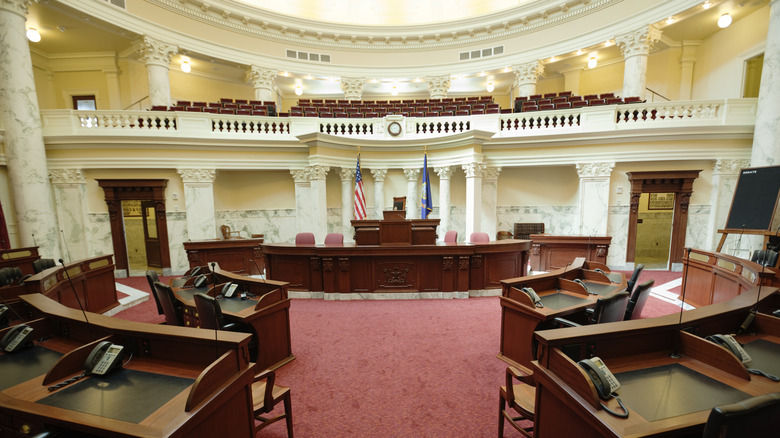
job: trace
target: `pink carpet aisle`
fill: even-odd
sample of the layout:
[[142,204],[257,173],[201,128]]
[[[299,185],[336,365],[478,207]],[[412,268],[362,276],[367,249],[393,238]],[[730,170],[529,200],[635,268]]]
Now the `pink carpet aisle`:
[[[500,335],[500,305],[497,296],[464,300],[329,301],[317,300],[294,300],[290,309],[293,352],[297,359],[277,370],[277,384],[291,387],[295,435],[299,437],[494,437],[497,432],[498,408],[498,387],[504,383],[505,363],[497,359]],[[116,317],[145,322],[162,322],[151,300],[119,313]],[[676,305],[651,297],[643,316],[659,316],[680,310]],[[681,274],[664,271],[644,271],[639,282],[654,278],[656,286],[679,278]],[[280,422],[261,431],[257,437],[285,437],[284,424]],[[123,284],[145,291],[149,289],[144,278],[117,279]],[[520,436],[507,425],[505,437]]]

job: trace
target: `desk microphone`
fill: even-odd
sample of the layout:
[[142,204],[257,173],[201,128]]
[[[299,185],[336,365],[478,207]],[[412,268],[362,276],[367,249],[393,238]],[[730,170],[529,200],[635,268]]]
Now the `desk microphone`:
[[86,313],[79,298],[74,285],[73,284],[72,280],[69,275],[68,271],[64,264],[63,259],[60,258],[58,261],[62,265],[64,273],[70,285],[71,289],[82,312],[85,319],[86,325],[88,326],[94,340],[97,338],[95,334],[94,328],[88,320]]
[[217,278],[215,270],[215,262],[211,262],[211,269],[214,285],[215,287],[218,283]]
[[35,235],[36,234],[32,233],[31,234],[33,241],[34,245],[32,245],[37,247],[37,244],[35,239]]
[[[683,278],[682,289],[682,294],[680,307],[681,307],[678,324],[677,330],[680,331],[682,327],[682,316],[684,309],[685,302],[684,301],[687,284],[687,277],[689,269],[691,247],[686,248],[686,259],[688,263],[685,267],[685,274]],[[673,344],[673,351],[670,356],[671,358],[678,359],[681,357],[678,350],[678,341],[679,335],[676,333],[674,333]]]

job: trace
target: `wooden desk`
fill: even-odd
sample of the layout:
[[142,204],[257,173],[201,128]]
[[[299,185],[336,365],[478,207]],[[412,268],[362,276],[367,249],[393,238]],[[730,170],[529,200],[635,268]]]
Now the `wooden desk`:
[[566,236],[546,234],[531,234],[532,245],[531,258],[531,270],[536,271],[546,271],[563,267],[579,256],[591,261],[606,264],[608,252],[611,241],[611,236]]
[[[498,357],[511,365],[518,364],[529,367],[532,360],[536,358],[536,348],[533,335],[535,331],[553,328],[553,320],[558,317],[567,317],[567,319],[580,319],[585,309],[594,305],[598,297],[609,295],[626,289],[625,275],[619,274],[610,274],[605,266],[589,263],[580,258],[576,260],[568,266],[545,274],[503,280],[500,300],[502,312],[500,349]],[[532,287],[540,297],[545,307],[536,307],[526,293],[520,291],[524,287]],[[581,279],[596,295],[591,295],[573,279]],[[594,271],[595,267],[605,270],[609,276]],[[608,277],[614,277],[615,283]]]
[[[678,315],[573,328],[539,331],[534,335],[539,344],[538,360],[531,363],[537,387],[535,427],[536,436],[541,438],[564,436],[576,429],[578,437],[701,436],[703,426],[712,407],[757,395],[778,391],[778,384],[763,377],[748,374],[741,362],[724,348],[704,340],[705,336],[716,333],[734,333],[757,300],[758,288],[730,300],[699,309],[684,312],[682,326],[686,331],[679,331]],[[617,391],[630,411],[628,419],[614,418],[601,408],[594,386],[576,361],[591,356],[600,357],[621,382],[630,383]],[[741,342],[764,341],[774,345],[780,344],[780,318],[759,314],[748,335],[738,337]],[[673,368],[701,383],[673,385],[667,376]],[[777,303],[777,289],[765,287],[761,291],[761,305],[768,300]],[[776,346],[768,362],[776,366],[780,360],[780,346]],[[682,399],[691,399],[687,405],[669,406],[668,401],[678,402]],[[615,398],[606,402],[610,409],[619,411]],[[703,398],[696,398],[701,388],[710,392]],[[649,410],[644,406],[648,403],[657,409]],[[677,351],[679,359],[672,358],[671,353]],[[652,379],[660,380],[657,386]]]
[[432,245],[392,246],[342,244],[333,245],[263,244],[263,251],[267,261],[268,278],[289,282],[291,290],[320,291],[327,293],[400,293],[465,291],[501,287],[501,279],[516,277],[524,274],[530,241],[512,240],[503,240],[484,244],[442,243]]
[[[352,225],[355,229],[355,240],[357,245],[436,245],[436,229],[440,223],[440,219],[407,219],[399,218],[388,220],[351,220]],[[392,211],[384,213],[397,213]]]
[[689,254],[687,250],[683,258],[684,265],[682,290],[685,291],[685,302],[697,307],[707,306],[711,304],[725,301],[759,285],[780,286],[780,280],[777,269],[765,267],[751,261],[720,253],[696,249],[692,249]]
[[24,275],[31,274],[29,275],[36,274],[32,263],[40,258],[37,247],[25,247],[23,248],[19,248],[0,250],[0,268],[9,267],[19,267]]
[[[12,376],[0,372],[2,387],[0,393],[0,437],[26,437],[47,431],[66,431],[75,436],[149,437],[211,437],[215,436],[254,437],[251,396],[251,386],[254,369],[247,352],[249,335],[221,331],[216,338],[213,331],[139,323],[88,313],[89,325],[80,310],[67,308],[39,294],[21,296],[35,318],[27,323],[35,329],[35,336],[46,338],[27,351],[0,355],[0,367],[17,366],[24,353],[37,357],[42,351],[52,364],[31,371],[25,380],[15,381]],[[90,376],[52,392],[46,387],[81,373],[84,361],[96,343],[103,340],[121,344],[133,356],[122,369],[113,371],[105,376]],[[151,387],[142,398],[147,403],[130,401],[130,397],[138,397],[136,382],[146,382],[143,388]],[[163,393],[159,385],[149,384],[150,380],[154,382],[175,383],[172,390]]]
[[224,270],[238,274],[253,275],[263,274],[264,264],[261,246],[264,238],[252,238],[250,239],[240,239],[188,241],[183,243],[191,268],[208,265],[213,262],[217,263]]
[[226,319],[244,324],[251,328],[258,345],[257,356],[252,358],[260,369],[276,369],[293,360],[291,345],[289,309],[291,302],[287,293],[287,283],[278,281],[257,279],[238,275],[222,270],[217,264],[215,268],[217,288],[214,287],[214,278],[212,274],[206,274],[210,285],[199,288],[181,288],[187,279],[182,278],[174,279],[172,283],[175,297],[184,304],[184,322],[186,326],[195,327],[200,326],[194,300],[194,293],[206,293],[215,297],[221,289],[220,285],[229,281],[239,285],[237,291],[247,292],[254,296],[244,300],[239,299],[238,292],[231,298],[223,298],[219,300],[221,309]]

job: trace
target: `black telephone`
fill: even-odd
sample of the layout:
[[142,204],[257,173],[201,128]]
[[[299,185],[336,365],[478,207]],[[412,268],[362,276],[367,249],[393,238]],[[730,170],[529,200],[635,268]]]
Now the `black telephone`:
[[206,276],[207,275],[201,274],[194,280],[193,285],[195,288],[199,288],[204,286],[208,284],[208,280]]
[[594,271],[602,274],[608,278],[609,278],[610,282],[613,283],[619,283],[619,281],[612,280],[607,274],[606,272],[599,268],[595,268]]
[[11,353],[20,349],[28,345],[32,342],[32,335],[33,329],[25,324],[21,324],[9,329],[9,330],[0,341],[0,346],[6,353]]
[[585,290],[588,294],[595,295],[595,293],[591,292],[590,291],[588,287],[582,280],[578,278],[579,279],[572,280],[576,283],[581,285]]
[[529,287],[524,287],[520,289],[527,294],[534,304],[535,307],[540,308],[544,307],[544,305],[541,300],[540,298],[533,288]]
[[0,304],[0,329],[5,329],[8,325],[8,318],[6,315],[8,308],[5,304]]
[[707,337],[706,339],[724,347],[728,350],[735,356],[742,361],[743,364],[747,364],[752,361],[751,357],[747,353],[732,335],[727,335],[715,334]]
[[223,285],[221,292],[221,295],[227,298],[231,298],[234,294],[235,293],[238,286],[238,284],[232,282],[228,282]]
[[199,266],[197,266],[193,268],[184,275],[186,277],[194,277],[201,273],[201,267]]
[[84,368],[86,373],[100,375],[104,375],[113,369],[122,366],[122,354],[124,347],[120,345],[114,344],[108,341],[102,341],[94,348],[85,361]]
[[590,378],[599,396],[603,400],[608,400],[612,397],[615,397],[624,413],[619,413],[611,410],[603,403],[600,404],[604,410],[612,415],[621,418],[627,418],[629,414],[622,402],[614,392],[621,387],[620,383],[599,357],[591,357],[593,358],[580,360],[577,364],[584,369]]

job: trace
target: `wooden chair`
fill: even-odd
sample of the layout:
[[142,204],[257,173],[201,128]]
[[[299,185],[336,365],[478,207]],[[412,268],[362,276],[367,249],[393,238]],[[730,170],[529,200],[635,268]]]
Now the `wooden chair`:
[[157,298],[161,304],[167,325],[178,326],[184,326],[183,321],[182,310],[174,296],[171,287],[159,282],[154,282],[154,293],[156,294]]
[[155,291],[154,283],[159,281],[159,276],[156,270],[147,270],[145,274],[150,287],[150,291],[151,291],[156,303],[158,311],[158,314],[164,314],[163,309],[160,301]]
[[[508,420],[510,424],[524,436],[531,438],[533,437],[533,423],[535,407],[535,383],[531,371],[522,366],[514,367],[509,366],[506,370],[506,386],[500,387],[500,400],[499,417],[498,436],[503,438],[504,432],[504,419]],[[518,422],[522,420],[530,421],[532,425],[523,427]],[[513,384],[515,379],[522,383],[517,385]],[[515,416],[514,413],[518,414],[521,416]],[[511,408],[514,412],[509,412]]]
[[639,316],[647,301],[647,299],[654,284],[654,280],[650,280],[638,286],[631,295],[627,304],[624,320],[630,320],[634,318],[633,315],[635,314]]
[[780,416],[780,391],[749,398],[737,403],[714,407],[711,411],[703,431],[703,438],[766,437],[776,435],[778,428],[778,416]]
[[[288,438],[293,438],[293,428],[291,406],[290,389],[285,387],[275,385],[275,373],[271,370],[265,370],[255,375],[252,386],[252,395],[254,416],[256,420],[260,421],[260,424],[255,426],[255,434],[260,430],[271,424],[282,419],[286,420]],[[284,414],[269,418],[264,415],[271,412],[281,400],[284,404]]]
[[231,231],[230,227],[227,225],[221,225],[220,230],[224,240],[227,240],[233,237],[234,237],[241,238],[240,231]]
[[498,231],[497,234],[496,240],[502,240],[513,239],[513,234],[509,231]]

